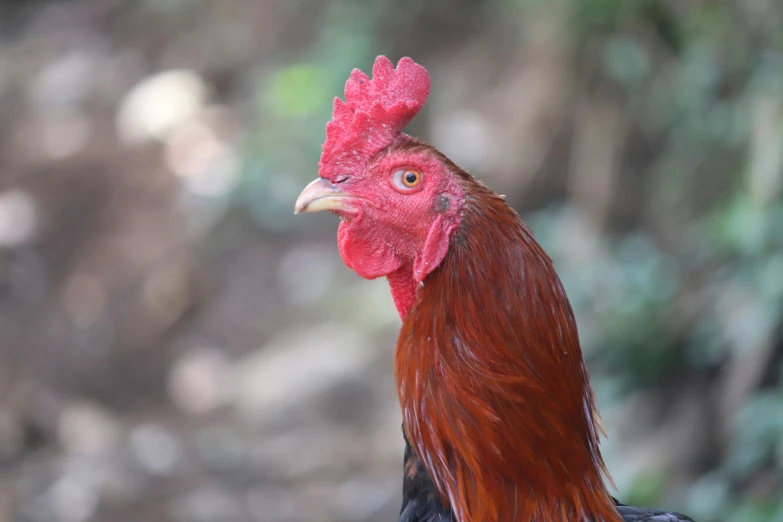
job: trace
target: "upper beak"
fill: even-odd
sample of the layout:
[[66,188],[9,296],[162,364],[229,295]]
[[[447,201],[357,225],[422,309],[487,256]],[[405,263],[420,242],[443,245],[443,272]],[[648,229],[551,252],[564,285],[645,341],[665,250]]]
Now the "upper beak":
[[319,178],[308,184],[300,194],[295,204],[294,214],[302,212],[314,212],[326,210],[350,210],[355,208],[347,203],[350,196],[324,178]]

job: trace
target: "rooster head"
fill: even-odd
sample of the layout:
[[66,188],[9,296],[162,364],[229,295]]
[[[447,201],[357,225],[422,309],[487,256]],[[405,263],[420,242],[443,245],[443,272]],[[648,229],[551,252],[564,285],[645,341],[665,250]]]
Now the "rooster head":
[[326,125],[326,138],[319,164],[319,177],[304,189],[295,204],[295,213],[329,210],[342,217],[338,232],[338,246],[344,262],[361,276],[370,279],[405,271],[418,284],[440,264],[447,252],[450,235],[458,225],[464,192],[454,165],[435,149],[401,132],[423,105],[429,92],[430,82],[426,69],[409,58],[402,58],[396,67],[383,55],[375,60],[372,79],[356,68],[345,85],[345,101],[335,98],[332,121]]

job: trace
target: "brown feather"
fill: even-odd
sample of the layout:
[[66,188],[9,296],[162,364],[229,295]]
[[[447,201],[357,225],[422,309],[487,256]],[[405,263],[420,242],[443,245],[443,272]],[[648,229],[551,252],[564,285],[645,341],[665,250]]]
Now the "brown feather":
[[446,162],[464,185],[465,199],[460,227],[451,238],[449,251],[441,265],[416,290],[397,343],[395,373],[407,435],[439,491],[461,522],[572,521],[588,519],[606,522],[621,521],[603,479],[608,476],[599,449],[598,413],[581,352],[573,311],[551,262],[513,209],[505,201],[469,176],[436,150],[412,140],[404,146],[426,148]]

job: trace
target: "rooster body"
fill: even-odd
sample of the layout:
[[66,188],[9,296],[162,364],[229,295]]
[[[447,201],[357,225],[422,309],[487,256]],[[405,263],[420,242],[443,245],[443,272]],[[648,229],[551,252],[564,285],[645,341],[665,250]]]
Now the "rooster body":
[[305,188],[296,205],[296,211],[331,210],[341,216],[337,243],[344,262],[364,278],[387,277],[402,324],[395,355],[395,374],[407,443],[402,521],[515,522],[583,521],[597,522],[690,520],[683,516],[619,506],[604,485],[608,475],[600,453],[598,412],[583,360],[572,309],[551,262],[517,214],[502,199],[431,146],[400,132],[422,106],[430,89],[427,71],[407,57],[396,68],[384,57],[377,58],[371,79],[356,69],[346,84],[346,101],[336,100],[319,167],[320,178]]
[[[452,511],[441,502],[434,485],[430,479],[425,468],[413,451],[409,443],[406,439],[402,505],[398,522],[452,522],[454,518]],[[691,518],[675,512],[666,512],[652,509],[635,507],[624,505],[613,498],[618,513],[624,522],[693,522]]]

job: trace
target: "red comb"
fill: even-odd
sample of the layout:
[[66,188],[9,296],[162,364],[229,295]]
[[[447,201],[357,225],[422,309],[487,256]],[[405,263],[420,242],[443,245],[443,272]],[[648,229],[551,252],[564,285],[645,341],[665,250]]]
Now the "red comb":
[[401,131],[423,106],[429,92],[430,82],[426,69],[406,56],[399,60],[396,70],[390,60],[384,56],[378,56],[374,64],[372,81],[359,69],[353,70],[345,85],[345,102],[336,97],[334,101],[332,121],[326,125],[326,138],[319,164],[319,176],[333,181],[338,175],[350,173],[367,162],[371,156],[391,144]]

